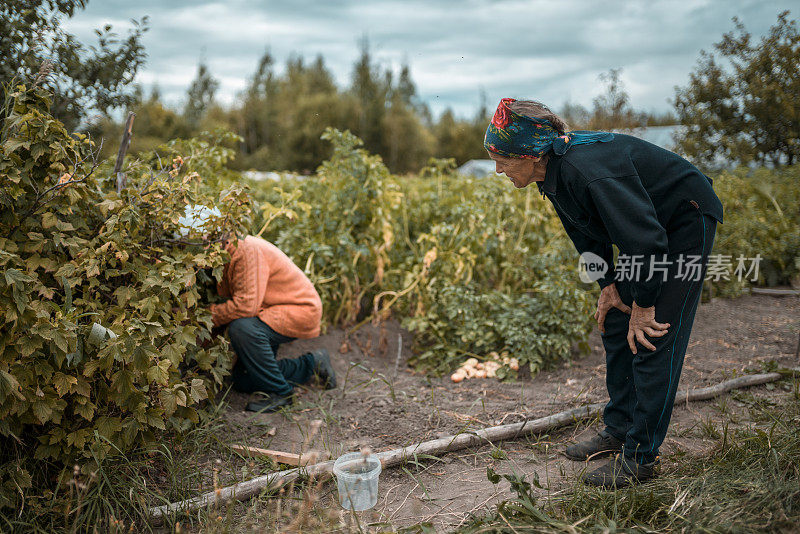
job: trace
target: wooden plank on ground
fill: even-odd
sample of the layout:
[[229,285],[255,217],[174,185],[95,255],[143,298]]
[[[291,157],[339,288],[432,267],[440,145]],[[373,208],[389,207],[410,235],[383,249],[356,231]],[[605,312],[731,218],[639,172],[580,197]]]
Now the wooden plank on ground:
[[261,457],[269,457],[279,463],[295,466],[303,466],[323,460],[327,459],[327,455],[324,455],[318,452],[310,452],[303,455],[273,450],[235,444],[230,446],[233,451],[246,455]]

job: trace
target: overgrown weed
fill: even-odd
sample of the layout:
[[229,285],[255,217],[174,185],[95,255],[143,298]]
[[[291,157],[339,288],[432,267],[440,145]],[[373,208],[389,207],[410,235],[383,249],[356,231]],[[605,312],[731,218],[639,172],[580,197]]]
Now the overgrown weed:
[[[212,486],[215,478],[219,483],[250,477],[256,463],[246,463],[221,440],[224,423],[222,416],[226,405],[224,398],[205,413],[198,425],[181,436],[166,434],[157,444],[125,454],[118,454],[96,459],[97,468],[88,473],[76,467],[63,489],[56,493],[46,490],[31,498],[32,506],[0,515],[0,530],[49,533],[58,531],[75,532],[139,532],[151,530],[145,521],[149,507],[191,497]],[[39,468],[46,472],[51,467],[42,461]],[[224,467],[224,478],[220,479],[219,474]]]

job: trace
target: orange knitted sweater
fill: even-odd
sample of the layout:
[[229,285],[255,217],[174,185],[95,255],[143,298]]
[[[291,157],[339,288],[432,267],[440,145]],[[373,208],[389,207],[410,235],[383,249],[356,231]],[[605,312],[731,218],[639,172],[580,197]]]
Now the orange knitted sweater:
[[225,265],[222,280],[218,285],[218,291],[221,296],[230,297],[228,301],[210,306],[214,326],[224,325],[238,318],[257,317],[277,332],[286,336],[298,338],[311,338],[319,335],[322,309],[321,300],[312,283],[298,267],[280,250],[273,244],[258,237],[249,236],[238,240],[236,245],[228,244],[226,248],[231,256],[230,262]]

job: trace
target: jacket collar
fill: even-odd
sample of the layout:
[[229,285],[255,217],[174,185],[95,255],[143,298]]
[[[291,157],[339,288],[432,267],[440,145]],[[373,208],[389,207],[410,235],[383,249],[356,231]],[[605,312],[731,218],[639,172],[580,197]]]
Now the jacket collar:
[[557,156],[551,153],[549,159],[544,180],[537,183],[540,192],[544,195],[545,193],[555,195],[557,188],[557,179],[560,173],[560,169],[562,161],[560,156]]

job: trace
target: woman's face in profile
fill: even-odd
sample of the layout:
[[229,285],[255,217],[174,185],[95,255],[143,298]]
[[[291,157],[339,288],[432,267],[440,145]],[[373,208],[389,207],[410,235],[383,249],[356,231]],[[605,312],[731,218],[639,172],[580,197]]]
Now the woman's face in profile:
[[516,188],[524,188],[534,181],[536,168],[541,159],[540,157],[532,158],[513,158],[499,155],[489,152],[490,158],[495,161],[497,174],[505,174]]

